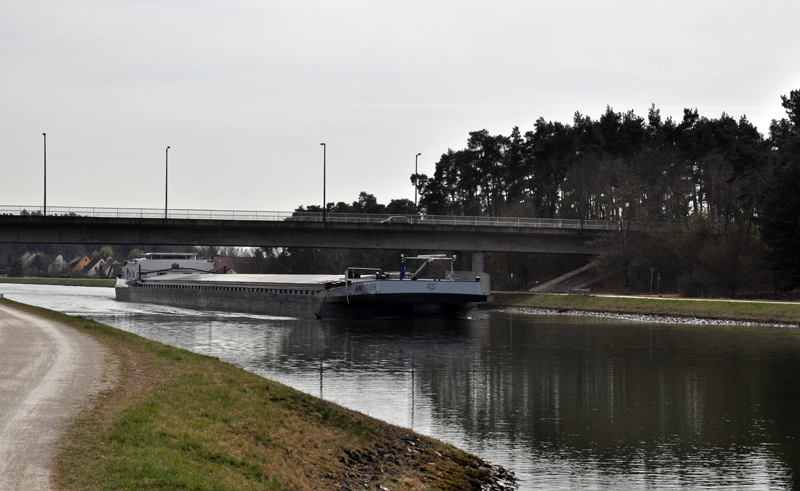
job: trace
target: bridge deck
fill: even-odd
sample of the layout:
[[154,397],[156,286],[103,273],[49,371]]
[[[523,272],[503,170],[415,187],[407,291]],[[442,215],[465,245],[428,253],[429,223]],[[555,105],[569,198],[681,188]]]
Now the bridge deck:
[[92,213],[81,214],[73,207],[69,213],[56,213],[63,208],[48,207],[46,216],[23,207],[12,214],[0,207],[0,243],[34,243],[170,245],[261,246],[446,251],[477,252],[515,252],[593,255],[599,253],[592,239],[602,233],[617,229],[619,225],[613,222],[487,217],[453,217],[407,216],[408,223],[386,223],[387,215],[328,214],[323,218],[321,213],[262,212],[258,219],[250,212],[234,212],[230,215],[199,210],[179,210],[154,216],[153,210],[109,209],[81,209]]

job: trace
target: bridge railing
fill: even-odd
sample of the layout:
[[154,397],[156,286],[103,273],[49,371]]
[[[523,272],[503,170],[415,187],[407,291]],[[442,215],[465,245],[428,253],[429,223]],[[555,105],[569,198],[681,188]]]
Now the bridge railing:
[[[245,220],[276,221],[285,220],[293,215],[294,212],[267,211],[217,210],[181,209],[169,209],[165,217],[165,209],[149,208],[124,208],[102,207],[73,207],[47,206],[47,216],[74,216],[104,218],[150,218],[191,219],[232,220]],[[18,206],[0,205],[0,214],[21,215],[42,215],[42,206]]]
[[[309,212],[177,209],[168,209],[166,215],[164,209],[150,208],[76,207],[48,206],[46,216],[74,216],[104,218],[179,219],[222,220],[329,222],[336,223],[370,223],[400,226],[406,224],[429,225],[482,226],[565,229],[614,230],[619,228],[620,224],[614,221],[594,220],[560,219],[509,217],[414,215],[367,214],[355,213],[331,213]],[[42,215],[42,206],[0,205],[0,215]]]

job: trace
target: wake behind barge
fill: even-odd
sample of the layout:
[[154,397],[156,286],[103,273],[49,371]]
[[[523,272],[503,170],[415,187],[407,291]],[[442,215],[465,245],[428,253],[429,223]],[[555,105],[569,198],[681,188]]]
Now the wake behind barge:
[[[386,273],[376,268],[348,268],[343,275],[212,274],[212,261],[197,259],[195,254],[171,253],[150,253],[145,257],[128,261],[116,283],[116,297],[118,301],[151,303],[196,309],[222,310],[279,316],[314,319],[341,319],[395,317],[420,315],[463,316],[477,303],[486,302],[488,293],[484,291],[479,278],[464,280],[453,279],[457,274],[451,270],[454,258],[436,255],[403,258],[403,269],[398,273]],[[425,266],[439,260],[450,261],[451,269],[447,279],[423,279],[418,275]],[[405,274],[405,260],[423,260],[422,266],[415,273]]]

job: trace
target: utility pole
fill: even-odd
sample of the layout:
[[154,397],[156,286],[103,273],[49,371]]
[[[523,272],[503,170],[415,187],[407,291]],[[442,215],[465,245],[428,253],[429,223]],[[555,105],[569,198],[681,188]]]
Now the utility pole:
[[415,213],[417,210],[417,186],[418,188],[416,175],[418,174],[418,158],[421,154],[422,153],[417,153],[415,157],[415,179],[414,186],[415,198],[414,202],[415,206]]
[[165,165],[166,169],[165,186],[165,207],[164,218],[167,219],[168,217],[168,152],[171,146],[167,146],[166,148]]
[[46,193],[47,189],[46,180],[46,133],[42,133],[44,140],[44,191],[43,216],[46,216]]
[[584,230],[585,208],[585,154],[582,154],[582,175],[581,198],[581,217],[580,224],[581,234]]
[[581,192],[580,215],[580,233],[582,234],[584,230],[585,206],[585,153],[580,151],[576,151],[576,155],[580,155],[582,162],[581,185]]
[[322,206],[323,212],[323,222],[326,222],[326,143],[320,143],[321,146],[323,146],[323,208]]

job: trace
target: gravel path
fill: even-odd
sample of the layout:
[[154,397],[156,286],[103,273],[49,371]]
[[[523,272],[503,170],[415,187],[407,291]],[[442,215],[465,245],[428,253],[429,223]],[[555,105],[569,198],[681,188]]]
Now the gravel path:
[[65,426],[92,397],[112,383],[109,377],[105,377],[107,349],[90,337],[64,325],[0,305],[0,490],[50,490],[50,464],[55,452],[55,445]]

